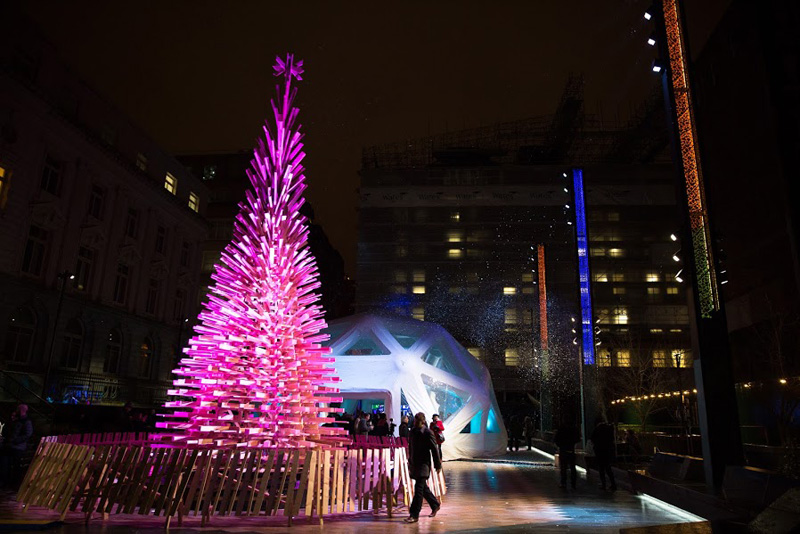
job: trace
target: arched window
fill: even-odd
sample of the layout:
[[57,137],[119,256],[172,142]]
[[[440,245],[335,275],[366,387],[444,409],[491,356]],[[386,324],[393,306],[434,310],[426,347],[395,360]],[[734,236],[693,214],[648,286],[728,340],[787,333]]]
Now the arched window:
[[138,376],[142,378],[150,378],[154,359],[154,346],[152,340],[148,337],[144,339],[140,348],[140,356],[139,361]]
[[122,333],[117,329],[112,329],[109,333],[107,341],[103,367],[103,372],[115,374],[119,371],[119,366],[122,350]]
[[69,320],[65,329],[62,340],[62,345],[60,365],[65,368],[72,369],[78,369],[81,359],[84,333],[82,323],[77,319],[74,318]]
[[36,327],[36,322],[34,313],[29,307],[23,307],[14,311],[10,317],[5,350],[6,359],[11,362],[26,363],[30,360],[33,347],[33,343]]

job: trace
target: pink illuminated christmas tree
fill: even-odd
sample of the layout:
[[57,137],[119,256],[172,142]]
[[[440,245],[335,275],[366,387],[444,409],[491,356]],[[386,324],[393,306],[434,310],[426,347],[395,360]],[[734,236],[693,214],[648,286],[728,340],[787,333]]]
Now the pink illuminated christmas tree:
[[292,105],[297,89],[292,86],[293,79],[302,80],[303,64],[291,55],[276,60],[275,75],[283,78],[277,88],[277,98],[271,101],[273,116],[264,123],[264,139],[259,139],[248,175],[252,186],[236,217],[232,241],[224,250],[212,276],[213,284],[186,352],[187,358],[182,359],[170,394],[181,398],[166,405],[175,410],[161,426],[177,432],[162,439],[211,446],[282,446],[297,447],[338,444],[347,437],[342,429],[321,426],[330,421],[328,403],[339,401],[336,390],[326,384],[338,380],[327,365],[329,349],[319,345],[329,337],[319,332],[326,327],[315,290],[319,288],[316,263],[307,245],[308,228],[306,218],[299,213],[306,186],[302,162],[304,155],[297,108]]

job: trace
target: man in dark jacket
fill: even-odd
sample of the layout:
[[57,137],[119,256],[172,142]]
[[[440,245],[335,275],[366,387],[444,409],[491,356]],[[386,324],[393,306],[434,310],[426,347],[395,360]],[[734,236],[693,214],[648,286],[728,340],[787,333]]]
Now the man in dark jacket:
[[567,470],[571,470],[571,485],[573,489],[576,487],[577,477],[575,449],[575,443],[581,439],[580,433],[574,424],[565,420],[559,427],[555,435],[554,441],[558,448],[561,480],[560,485],[561,488],[566,488],[567,478]]
[[601,482],[601,489],[606,490],[606,473],[609,478],[611,492],[616,490],[615,479],[612,468],[612,463],[614,455],[614,431],[611,425],[599,419],[597,424],[590,438],[592,442],[594,450]]
[[409,421],[408,416],[402,416],[401,423],[399,427],[399,438],[409,438]]
[[409,469],[410,475],[415,481],[414,496],[409,509],[410,516],[403,521],[413,523],[418,521],[422,505],[423,498],[427,501],[432,511],[429,517],[435,517],[440,508],[441,504],[427,486],[427,480],[431,474],[431,458],[437,472],[441,469],[441,461],[436,440],[433,434],[427,425],[425,414],[421,412],[415,415],[413,427],[409,434]]
[[4,438],[2,452],[0,455],[0,484],[5,485],[9,485],[14,483],[18,479],[20,462],[28,447],[28,442],[32,436],[33,432],[33,428],[32,423],[27,415],[28,406],[24,404],[19,404],[12,416],[11,422],[7,426]]

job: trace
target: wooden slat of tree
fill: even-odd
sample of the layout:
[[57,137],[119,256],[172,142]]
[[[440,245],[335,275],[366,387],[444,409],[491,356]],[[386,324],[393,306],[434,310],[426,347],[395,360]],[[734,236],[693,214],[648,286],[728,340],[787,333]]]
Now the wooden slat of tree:
[[363,502],[364,482],[366,467],[366,456],[367,452],[366,449],[359,448],[357,452],[357,462],[356,469],[357,467],[356,489],[355,498],[357,502],[358,511],[363,511]]
[[244,465],[242,479],[240,489],[241,496],[238,500],[238,504],[235,511],[236,516],[241,516],[246,509],[249,516],[249,509],[255,489],[254,482],[261,455],[261,449],[250,449],[250,453],[247,458],[247,462]]
[[214,450],[209,452],[212,454],[213,460],[206,471],[201,489],[197,499],[195,513],[201,515],[201,525],[205,524],[207,514],[210,506],[212,506],[213,501],[219,479],[219,474],[223,467],[223,463],[227,460],[223,450]]
[[347,501],[348,505],[348,510],[353,512],[357,510],[357,498],[356,494],[357,474],[357,461],[358,451],[354,450],[350,450],[348,453],[348,493],[347,491],[348,499]]
[[149,515],[152,505],[159,493],[161,486],[162,467],[169,456],[170,452],[176,449],[157,449],[156,458],[151,471],[146,479],[146,484],[140,502],[139,515]]
[[347,490],[345,483],[346,468],[345,461],[345,451],[340,449],[335,451],[334,458],[334,467],[336,471],[336,480],[335,484],[336,492],[336,513],[343,513],[345,510],[344,502]]
[[224,454],[225,460],[221,463],[222,467],[216,474],[217,483],[216,490],[213,495],[213,499],[208,506],[204,507],[207,511],[207,517],[209,517],[215,513],[219,507],[220,499],[231,474],[231,467],[235,456],[237,456],[235,449],[229,449],[224,451],[219,451],[218,454]]
[[92,469],[93,473],[91,477],[87,482],[88,491],[83,501],[81,512],[85,514],[88,521],[96,508],[97,500],[100,494],[102,483],[105,477],[109,467],[109,461],[114,452],[113,446],[97,446],[96,451],[96,461]]
[[113,458],[109,464],[109,468],[104,479],[101,484],[99,499],[96,508],[100,513],[107,513],[106,506],[108,502],[109,492],[113,491],[115,486],[115,481],[118,480],[120,468],[129,454],[128,448],[123,446],[117,446],[114,450]]
[[255,515],[260,515],[262,506],[267,495],[267,490],[271,477],[271,473],[277,454],[275,449],[271,449],[269,453],[259,485],[257,499],[252,514]]
[[286,478],[286,497],[284,507],[284,514],[288,519],[289,526],[291,525],[295,499],[297,494],[297,485],[300,466],[300,457],[302,451],[298,449],[290,450],[291,459],[289,472]]
[[64,472],[62,478],[62,483],[57,490],[57,495],[54,503],[54,507],[61,516],[62,521],[66,515],[70,502],[71,497],[75,489],[79,477],[81,477],[90,459],[94,448],[82,446],[74,447],[69,459],[67,467]]
[[190,474],[190,479],[187,483],[187,488],[183,494],[178,509],[179,523],[182,523],[183,516],[188,515],[192,508],[193,503],[200,500],[206,475],[212,464],[213,458],[210,450],[200,449],[198,452],[194,467]]
[[126,458],[120,466],[119,472],[117,473],[116,482],[112,484],[109,490],[108,500],[105,509],[105,513],[112,513],[114,505],[117,505],[117,514],[121,511],[124,503],[120,500],[118,500],[118,496],[127,494],[131,489],[132,484],[130,480],[133,472],[138,464],[138,460],[142,452],[142,448],[131,447],[127,446],[120,447],[127,450]]
[[146,478],[149,473],[149,470],[155,460],[155,449],[147,447],[142,447],[141,452],[132,472],[131,477],[131,484],[127,495],[123,504],[122,512],[126,514],[132,514],[138,506],[140,497],[145,489]]
[[305,510],[305,515],[310,519],[313,517],[315,504],[318,497],[318,493],[317,489],[318,485],[318,464],[319,450],[314,448],[311,452],[311,456],[306,468],[308,472],[308,477],[306,498],[304,510]]
[[303,453],[303,457],[301,469],[301,474],[299,484],[293,502],[290,515],[291,518],[298,516],[305,495],[308,490],[308,484],[311,460],[312,458],[312,450],[305,450]]
[[86,467],[83,473],[76,484],[76,487],[71,500],[70,511],[76,511],[81,501],[88,496],[90,485],[93,481],[98,469],[106,451],[105,447],[89,447],[92,452]]
[[323,453],[322,472],[323,476],[322,497],[322,504],[321,508],[322,510],[320,517],[324,514],[330,513],[329,507],[330,505],[330,493],[331,455],[331,450],[324,450]]
[[44,468],[31,502],[32,504],[49,508],[53,496],[53,492],[59,480],[58,475],[62,468],[64,460],[69,452],[73,447],[72,445],[56,444],[51,452],[50,460]]
[[37,453],[32,462],[18,492],[17,501],[24,503],[25,509],[27,509],[30,500],[41,479],[40,473],[44,471],[51,461],[50,452],[54,445],[49,442],[41,442]]
[[165,475],[163,478],[165,482],[162,486],[161,494],[154,503],[154,516],[159,517],[162,511],[166,511],[169,507],[170,501],[175,492],[175,487],[180,481],[180,475],[183,471],[185,463],[188,457],[188,449],[172,449],[173,453],[172,457],[164,467]]
[[223,516],[228,513],[228,506],[232,499],[235,499],[235,493],[234,489],[237,485],[237,479],[241,476],[240,467],[242,456],[241,451],[233,448],[230,458],[226,475],[222,480],[222,490],[219,497],[219,506],[218,515]]
[[188,486],[196,471],[197,460],[201,452],[195,449],[189,452],[188,458],[184,465],[180,481],[176,486],[176,490],[170,503],[169,508],[165,511],[168,520],[165,528],[169,528],[169,519],[173,517],[183,505]]
[[285,449],[277,449],[276,451],[274,468],[273,469],[269,476],[269,480],[267,498],[265,508],[265,512],[267,516],[272,515],[274,505],[276,498],[279,499],[280,495],[280,489],[278,486],[283,465],[285,452]]
[[247,466],[255,451],[252,449],[247,449],[239,452],[238,465],[236,471],[236,479],[231,491],[232,493],[229,497],[229,503],[226,514],[231,515],[238,506],[240,502],[244,502],[246,500],[245,496],[246,492],[242,485],[244,480],[248,474]]
[[288,486],[294,484],[291,478],[290,467],[294,456],[298,449],[288,449],[286,452],[286,458],[283,470],[279,479],[278,490],[276,494],[276,498],[273,504],[274,508],[273,509],[272,515],[277,515],[278,513],[283,495],[284,488],[286,488],[287,494],[288,497]]

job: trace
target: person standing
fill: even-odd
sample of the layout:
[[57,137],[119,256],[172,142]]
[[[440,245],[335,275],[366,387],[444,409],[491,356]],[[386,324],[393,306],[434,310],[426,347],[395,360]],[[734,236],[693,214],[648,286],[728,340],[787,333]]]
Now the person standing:
[[440,459],[443,458],[441,445],[445,440],[444,431],[445,429],[443,423],[440,419],[438,414],[432,414],[432,422],[429,429],[433,432],[438,448]]
[[427,485],[427,480],[431,474],[431,462],[438,473],[441,469],[441,459],[439,455],[439,447],[432,431],[428,428],[425,414],[421,412],[415,415],[413,427],[409,433],[409,476],[415,480],[414,495],[409,510],[409,517],[404,520],[407,524],[418,522],[423,499],[432,507],[430,517],[435,517],[439,510],[441,505]]
[[389,428],[388,435],[390,437],[394,437],[394,436],[396,425],[393,420],[393,418],[389,418],[389,422],[388,424]]
[[0,454],[0,484],[8,486],[18,482],[19,476],[20,462],[28,447],[28,442],[33,434],[33,425],[27,414],[28,406],[20,403],[12,415],[11,423],[6,426],[6,434],[3,441],[3,448]]
[[534,424],[532,419],[530,416],[526,416],[524,420],[524,434],[526,441],[528,451],[532,450],[532,439],[535,432]]
[[570,422],[564,421],[559,427],[555,435],[554,441],[558,448],[560,469],[560,488],[567,488],[567,470],[571,471],[570,475],[571,485],[574,490],[577,482],[577,477],[575,447],[575,443],[581,439],[580,434],[575,425]]
[[385,413],[383,413],[378,415],[377,423],[376,421],[375,425],[373,435],[377,436],[382,437],[388,436],[388,424]]
[[401,423],[398,430],[399,436],[401,438],[409,438],[409,420],[408,416],[402,416]]
[[611,491],[616,491],[616,486],[615,479],[612,468],[612,463],[614,456],[614,431],[612,426],[600,418],[590,438],[592,442],[594,450],[601,482],[600,488],[606,490],[606,474],[608,475]]
[[509,433],[510,441],[509,447],[509,451],[518,451],[520,438],[521,440],[522,428],[523,428],[518,415],[512,415],[510,419]]

